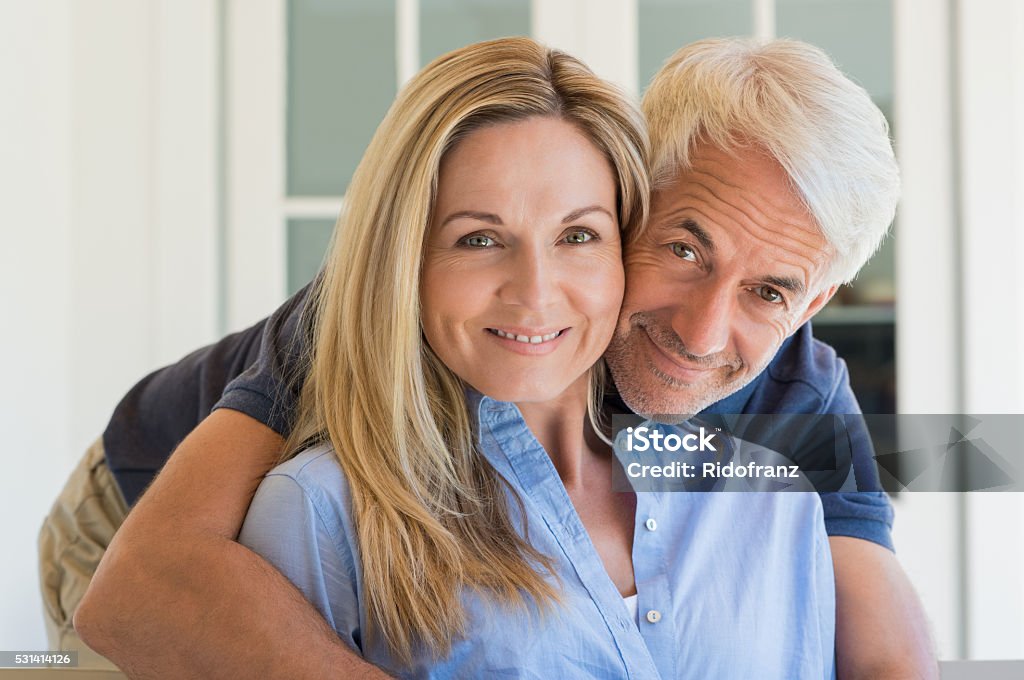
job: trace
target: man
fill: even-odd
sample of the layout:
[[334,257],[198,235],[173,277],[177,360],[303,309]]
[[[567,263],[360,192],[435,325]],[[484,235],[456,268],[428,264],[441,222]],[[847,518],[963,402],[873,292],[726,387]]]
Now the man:
[[[639,413],[856,413],[844,366],[828,348],[813,340],[806,323],[857,270],[883,239],[895,207],[898,180],[884,121],[863,91],[844,78],[818,49],[780,40],[759,48],[742,41],[705,41],[681,50],[662,70],[643,101],[651,126],[657,187],[650,226],[626,251],[627,295],[608,360],[623,400]],[[224,340],[141,382],[118,408],[91,469],[109,465],[130,504],[152,476],[154,436],[173,446],[183,429],[165,413],[169,399],[190,405],[192,418],[205,416],[213,404],[194,395],[216,393],[235,376],[215,410],[182,443],[116,535],[74,619],[84,641],[136,677],[381,677],[379,672],[356,657],[282,576],[234,541],[255,487],[279,457],[296,383],[286,369],[297,331],[298,301],[293,299],[265,324]],[[837,595],[837,653],[839,677],[938,677],[918,602],[889,549],[890,509],[883,494],[827,494],[822,497],[835,567]],[[166,426],[153,435],[152,419]],[[871,456],[862,443],[856,457]]]
[[[627,289],[619,324],[606,358],[622,398],[636,413],[685,415],[706,409],[719,413],[856,413],[860,410],[849,391],[845,366],[803,326],[832,297],[838,285],[852,279],[884,238],[898,199],[899,181],[884,118],[863,90],[844,77],[823,53],[799,42],[775,41],[758,50],[745,41],[711,41],[683,47],[656,75],[642,102],[652,138],[654,191],[649,226],[626,253]],[[883,493],[822,494],[836,577],[838,677],[938,677],[925,625],[915,596],[892,553],[884,512],[887,502]],[[854,451],[859,482],[870,474]]]

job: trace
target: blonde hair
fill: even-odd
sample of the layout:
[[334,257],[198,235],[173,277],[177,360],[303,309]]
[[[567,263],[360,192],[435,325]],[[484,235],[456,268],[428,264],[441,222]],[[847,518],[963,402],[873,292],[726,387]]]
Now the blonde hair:
[[317,440],[330,439],[349,483],[370,635],[381,634],[394,655],[407,664],[419,644],[442,656],[467,624],[459,593],[466,587],[492,595],[501,604],[528,608],[532,599],[540,609],[557,600],[557,591],[545,576],[552,562],[518,534],[510,517],[505,484],[477,450],[463,384],[437,357],[422,337],[419,300],[421,256],[436,191],[440,161],[456,142],[481,127],[550,115],[574,124],[607,158],[617,177],[619,222],[627,238],[645,220],[648,208],[647,137],[641,114],[622,92],[592,74],[580,61],[525,38],[508,38],[470,45],[436,59],[406,85],[378,128],[350,184],[322,276],[312,292],[312,344],[295,425],[287,444],[289,452]]
[[785,38],[762,43],[744,38],[699,40],[677,51],[656,74],[644,96],[642,108],[647,118],[653,151],[652,174],[656,188],[690,166],[690,155],[698,143],[708,143],[724,151],[748,145],[760,146],[785,169],[797,193],[834,251],[828,283],[849,282],[879,247],[893,219],[900,190],[899,174],[884,116],[863,89],[841,73],[826,54],[814,46]]

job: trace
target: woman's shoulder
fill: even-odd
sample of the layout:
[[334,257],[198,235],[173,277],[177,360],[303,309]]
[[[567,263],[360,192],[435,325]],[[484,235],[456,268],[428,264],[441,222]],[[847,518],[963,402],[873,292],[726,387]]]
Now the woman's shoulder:
[[[354,535],[349,486],[333,447],[328,444],[319,444],[303,451],[272,469],[263,479],[250,507],[246,520],[246,525],[296,528],[305,525],[319,528],[340,551],[349,552],[355,550],[350,538]],[[275,530],[269,533],[280,535]]]
[[349,489],[347,481],[333,447],[328,443],[322,443],[304,450],[278,465],[267,473],[265,483],[282,478],[291,480],[314,504],[346,507],[349,496]]
[[238,538],[239,542],[263,557],[302,591],[340,635],[351,641],[351,626],[358,626],[358,603],[356,594],[359,581],[358,564],[347,485],[332,447],[322,445],[305,450],[271,470],[262,481],[249,508]]
[[337,461],[334,448],[329,442],[324,442],[305,449],[273,468],[267,475],[282,475],[297,479],[332,471],[332,465],[340,475],[341,469]]

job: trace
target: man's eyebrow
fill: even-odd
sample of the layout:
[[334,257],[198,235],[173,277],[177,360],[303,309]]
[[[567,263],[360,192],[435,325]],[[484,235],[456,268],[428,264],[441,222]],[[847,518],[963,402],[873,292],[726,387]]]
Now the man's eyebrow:
[[615,217],[606,209],[598,205],[591,205],[573,211],[566,216],[562,221],[562,224],[566,224],[574,221],[592,212],[598,212],[603,213],[614,221]]
[[497,214],[468,210],[463,210],[452,213],[446,217],[440,226],[442,227],[457,219],[467,218],[485,222],[497,226],[504,224]]
[[796,295],[802,295],[805,291],[805,286],[801,281],[793,277],[784,277],[769,275],[761,278],[765,283],[788,291]]
[[683,220],[669,224],[670,228],[682,229],[690,232],[708,252],[710,254],[715,254],[716,249],[713,241],[709,234],[692,218],[684,218]]

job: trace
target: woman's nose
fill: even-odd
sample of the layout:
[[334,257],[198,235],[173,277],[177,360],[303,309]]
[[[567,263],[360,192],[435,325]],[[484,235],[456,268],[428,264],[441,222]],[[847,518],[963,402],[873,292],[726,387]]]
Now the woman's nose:
[[557,265],[549,255],[538,248],[530,247],[522,247],[509,261],[503,273],[505,280],[499,291],[499,295],[504,302],[533,309],[542,309],[552,303],[559,294]]

